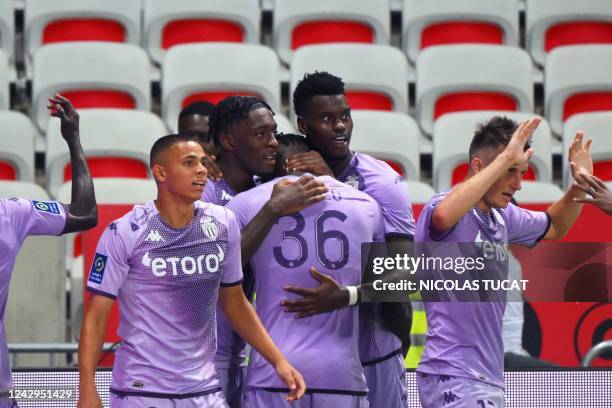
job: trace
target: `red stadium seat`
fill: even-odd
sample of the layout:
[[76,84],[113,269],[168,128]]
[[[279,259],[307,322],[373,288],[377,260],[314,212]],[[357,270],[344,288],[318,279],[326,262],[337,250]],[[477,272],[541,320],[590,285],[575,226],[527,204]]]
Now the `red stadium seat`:
[[360,91],[350,90],[345,93],[348,104],[351,106],[351,109],[363,109],[376,110],[393,111],[393,101],[386,95],[380,93],[368,91]]
[[511,96],[503,94],[490,92],[465,92],[461,93],[451,93],[440,96],[435,102],[434,111],[434,119],[436,119],[444,114],[448,113],[464,111],[485,110],[510,111],[517,111],[517,105],[515,99]]
[[44,28],[43,33],[42,44],[71,41],[96,41],[125,42],[126,38],[125,29],[122,24],[116,21],[105,19],[87,18],[89,19],[67,19],[57,20],[50,23]]
[[[96,249],[98,241],[104,231],[112,221],[123,216],[132,209],[133,205],[111,205],[105,204],[103,205],[98,205],[98,225],[94,228],[86,232],[82,233],[82,237],[84,258],[84,263],[86,270],[86,274],[84,281],[85,286]],[[114,302],[111,312],[108,319],[104,337],[104,342],[115,342],[120,341],[117,330],[119,319],[119,313],[118,302]],[[107,367],[112,366],[114,359],[114,354],[106,354],[101,359],[99,365]],[[91,293],[86,291],[84,298],[84,313],[86,313],[88,304],[91,297]]]
[[229,96],[253,96],[261,99],[262,97],[254,93],[250,92],[241,92],[237,91],[225,92],[217,91],[219,92],[201,92],[192,94],[185,98],[181,104],[182,108],[194,102],[201,101],[206,101],[215,104],[219,103],[220,101]]
[[564,121],[574,114],[585,113],[599,111],[612,111],[612,92],[580,92],[572,95],[565,100],[563,110],[563,119]]
[[590,21],[573,21],[569,22],[559,23],[551,26],[545,33],[544,46],[545,51],[548,52],[557,47],[570,45],[589,44],[612,44],[612,22]]
[[243,28],[237,22],[214,19],[182,19],[172,21],[166,24],[163,29],[161,43],[163,49],[167,49],[175,45],[200,42],[244,42],[244,36]]
[[425,28],[421,35],[421,50],[430,46],[440,45],[466,43],[478,43],[503,44],[503,33],[502,28],[495,24],[473,21],[462,21],[460,22],[447,22],[432,24]]
[[[148,178],[148,168],[147,164],[139,160],[130,158],[106,156],[104,157],[88,157],[87,160],[91,175],[94,178],[122,177],[131,178]],[[72,168],[69,163],[64,170],[64,181],[71,181],[72,172]]]
[[293,29],[291,40],[291,49],[294,50],[305,45],[309,45],[327,43],[374,43],[374,33],[372,27],[365,23],[349,21],[326,20],[322,21],[306,22],[298,25]]
[[15,180],[17,179],[16,174],[16,172],[13,166],[9,163],[0,161],[0,180]]
[[65,97],[71,100],[75,108],[108,108],[131,109],[136,109],[136,104],[133,97],[129,94],[125,92],[110,90],[91,89],[93,90],[82,90],[60,91]]
[[594,175],[605,181],[612,181],[612,160],[608,160],[604,161],[598,161],[593,164],[594,170]]
[[[452,185],[462,182],[468,174],[468,162],[455,168],[452,175]],[[523,180],[531,180],[535,181],[537,177],[536,176],[536,171],[531,166],[523,176]]]

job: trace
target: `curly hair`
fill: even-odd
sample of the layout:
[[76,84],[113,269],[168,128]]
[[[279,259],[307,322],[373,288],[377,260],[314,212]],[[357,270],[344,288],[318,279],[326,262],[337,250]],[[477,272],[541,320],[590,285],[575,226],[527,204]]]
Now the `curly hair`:
[[297,85],[293,94],[293,104],[295,113],[299,116],[303,116],[308,104],[314,96],[326,96],[343,95],[345,91],[342,79],[324,71],[316,71],[313,73],[305,74],[302,80]]
[[229,126],[242,120],[248,118],[250,112],[261,107],[265,107],[274,115],[272,108],[265,102],[257,98],[250,96],[230,96],[225,98],[217,104],[209,120],[209,133],[213,138],[215,144],[219,149],[220,145],[220,134],[225,131]]

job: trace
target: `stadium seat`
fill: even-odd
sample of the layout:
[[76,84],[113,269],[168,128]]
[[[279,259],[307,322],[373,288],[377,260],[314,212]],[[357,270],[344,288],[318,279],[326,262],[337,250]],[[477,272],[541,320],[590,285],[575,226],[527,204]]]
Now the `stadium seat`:
[[[76,339],[80,330],[84,309],[84,279],[87,275],[99,237],[111,221],[122,216],[132,209],[133,205],[147,201],[156,197],[156,189],[155,182],[151,180],[131,179],[103,178],[105,179],[94,179],[94,185],[98,207],[98,227],[81,234],[68,234],[67,255],[70,274],[71,288],[70,297],[72,324],[72,337]],[[118,340],[116,332],[119,316],[119,312],[116,302],[111,313],[105,334],[105,341],[114,342]],[[60,202],[69,202],[71,194],[71,182],[64,183],[57,194]],[[100,365],[108,366],[112,364],[112,359],[105,357]]]
[[580,130],[584,131],[584,140],[592,139],[591,154],[594,166],[594,174],[606,182],[612,182],[612,112],[603,112],[599,113],[589,113],[572,116],[566,123],[564,127],[563,140],[563,178],[564,184],[567,188],[573,181],[571,175],[571,171],[568,159],[568,150],[575,136],[576,132]]
[[[347,44],[305,46],[296,51],[291,62],[290,92],[292,93],[304,74],[316,71],[327,71],[342,78],[345,86],[347,100],[352,109],[368,109],[394,111],[408,113],[408,65],[405,55],[395,47],[383,45]],[[295,116],[291,108],[293,119]]]
[[0,50],[0,110],[6,110],[10,109],[9,96],[10,98],[9,79],[9,68],[8,61],[6,56],[2,50]]
[[[8,61],[14,62],[13,54],[14,54],[15,31],[14,22],[14,11],[13,0],[0,0],[0,51],[4,53],[5,57]],[[6,72],[3,68],[2,72]]]
[[545,96],[545,113],[555,134],[559,135],[563,134],[563,123],[574,114],[598,111],[612,111],[612,44],[610,45],[599,45],[567,46],[558,48],[549,53],[546,60],[544,84]]
[[[160,119],[155,115],[149,112],[123,110],[117,109],[94,109],[80,111],[80,133],[81,141],[90,169],[93,178],[121,177],[126,178],[147,178],[151,176],[149,166],[149,155],[151,147],[158,138],[167,134],[166,128]],[[46,164],[47,188],[52,195],[56,196],[61,185],[71,178],[69,154],[67,146],[60,133],[60,121],[52,121],[48,128],[46,137],[47,141]]]
[[515,0],[441,0],[433,1],[411,0],[404,0],[402,37],[403,47],[411,61],[415,61],[420,50],[431,46],[454,44],[477,43],[499,44],[517,46],[519,37],[518,4]]
[[35,173],[34,160],[34,139],[36,132],[28,117],[21,113],[13,111],[0,111],[0,128],[2,132],[0,136],[0,180],[13,180],[33,182]]
[[612,3],[608,0],[585,0],[581,1],[569,0],[528,0],[526,7],[526,47],[533,59],[538,65],[543,66],[545,62],[547,53],[558,47],[582,44],[612,44]]
[[0,198],[8,198],[17,197],[32,200],[49,200],[49,195],[41,186],[30,181],[18,181],[0,180]]
[[268,103],[274,111],[278,111],[281,103],[279,74],[280,64],[274,51],[265,46],[252,44],[211,43],[175,46],[166,53],[162,67],[162,116],[170,129],[176,129],[177,118],[182,107],[199,100],[203,100],[215,103],[230,95],[252,95],[260,97]]
[[295,127],[287,117],[281,114],[277,113],[273,116],[277,124],[277,132],[282,133],[297,133],[296,129]]
[[[433,173],[434,187],[439,191],[447,190],[453,185],[463,180],[468,172],[468,149],[478,124],[483,122],[496,115],[506,116],[520,123],[536,115],[533,114],[513,112],[491,111],[483,112],[469,112],[449,114],[442,117],[435,124],[433,135]],[[552,168],[551,135],[550,128],[545,120],[541,121],[532,139],[532,145],[534,152],[529,164],[530,168],[523,178],[523,185],[531,181],[536,181],[548,183],[552,182]]]
[[352,150],[369,154],[381,160],[385,160],[395,169],[407,179],[413,181],[418,181],[420,176],[420,169],[419,160],[420,156],[419,145],[421,134],[417,124],[410,116],[401,113],[361,110],[351,112],[354,126],[350,144]]
[[413,207],[414,219],[417,220],[424,206],[436,193],[435,191],[429,184],[417,181],[407,180],[406,181]]
[[489,45],[448,45],[427,48],[420,53],[417,60],[416,97],[416,116],[423,130],[428,134],[432,133],[435,120],[446,113],[462,111],[487,110],[532,112],[534,107],[533,97],[532,63],[526,52],[518,48]]
[[144,0],[144,41],[145,47],[152,60],[159,64],[162,63],[164,52],[171,47],[180,44],[206,42],[240,42],[258,44],[260,36],[260,9],[258,0],[179,0],[169,1],[161,0]]
[[[521,189],[514,194],[514,199],[521,205],[519,206],[533,209],[544,210],[552,203],[560,199],[564,193],[557,185],[547,182],[530,181],[521,183]],[[542,204],[542,208],[536,206]]]
[[289,65],[293,51],[305,45],[328,43],[356,43],[389,44],[390,32],[390,12],[388,0],[336,0],[332,2],[325,0],[277,0],[274,6],[274,45],[282,62]]
[[61,42],[88,41],[102,41],[126,43],[139,45],[141,33],[141,5],[139,1],[110,0],[88,0],[76,2],[72,0],[56,0],[52,1],[27,1],[25,8],[25,31],[27,54],[31,59],[38,49],[43,45]]
[[79,42],[49,45],[39,49],[34,57],[32,116],[34,122],[41,130],[45,130],[49,117],[46,106],[47,98],[59,92],[71,99],[76,109],[93,108],[114,108],[150,110],[149,62],[145,52],[140,48],[133,45],[96,42]]

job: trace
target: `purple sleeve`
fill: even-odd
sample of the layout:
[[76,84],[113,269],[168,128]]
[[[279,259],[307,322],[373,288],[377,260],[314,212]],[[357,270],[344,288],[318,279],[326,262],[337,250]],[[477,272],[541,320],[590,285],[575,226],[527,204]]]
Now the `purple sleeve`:
[[12,223],[17,231],[23,236],[34,235],[60,235],[64,229],[66,222],[66,216],[64,208],[61,204],[55,201],[41,201],[12,198],[3,200],[6,212],[11,218]]
[[227,225],[228,229],[228,249],[225,260],[221,277],[221,286],[234,286],[242,282],[243,277],[241,259],[240,238],[240,230],[234,214],[229,210],[227,211],[228,217],[227,216],[228,221]]
[[113,229],[106,228],[99,241],[97,246],[95,255],[91,266],[87,283],[87,289],[91,292],[103,295],[115,299],[121,287],[127,278],[129,269],[127,252],[124,240],[118,228]]
[[237,195],[230,200],[225,207],[230,210],[235,216],[240,230],[244,229],[251,219],[249,214],[249,210],[248,199],[244,199],[250,195],[246,192]]
[[375,191],[371,195],[381,206],[384,219],[385,231],[385,236],[405,236],[409,238],[413,238],[415,233],[415,225],[410,196],[407,186],[401,177],[397,177],[394,183],[379,183],[384,186],[384,191]]
[[545,236],[550,226],[550,217],[546,212],[540,211],[533,211],[518,207],[510,203],[505,211],[508,221],[508,239],[509,243],[517,243],[529,245],[535,244]]
[[431,218],[436,208],[445,197],[446,196],[436,196],[425,205],[419,217],[424,222],[419,222],[419,228],[425,238],[426,236],[426,240],[440,241],[447,237],[452,230],[452,228],[447,231],[436,231],[432,230]]
[[216,201],[214,184],[209,178],[206,183],[205,188],[202,194],[201,199],[202,201],[210,203],[217,204]]

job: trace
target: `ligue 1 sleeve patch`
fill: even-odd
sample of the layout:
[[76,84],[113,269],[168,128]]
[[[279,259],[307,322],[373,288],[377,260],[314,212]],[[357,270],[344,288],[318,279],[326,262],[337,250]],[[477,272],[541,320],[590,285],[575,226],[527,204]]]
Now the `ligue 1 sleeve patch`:
[[35,210],[41,212],[45,212],[53,214],[59,215],[60,213],[59,207],[57,202],[39,201],[32,200],[32,204],[33,204]]
[[88,280],[93,283],[100,284],[102,283],[104,273],[107,261],[107,256],[102,254],[96,253],[93,261]]

